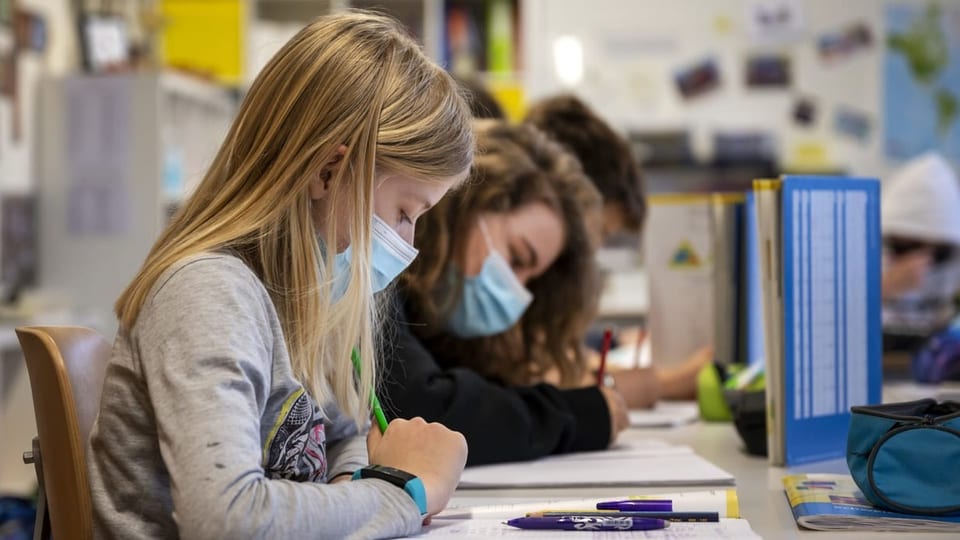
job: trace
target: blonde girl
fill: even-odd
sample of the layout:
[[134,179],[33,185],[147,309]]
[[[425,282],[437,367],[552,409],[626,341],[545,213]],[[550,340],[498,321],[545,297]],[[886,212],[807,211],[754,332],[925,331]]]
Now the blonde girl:
[[[473,158],[468,110],[449,75],[428,60],[392,19],[355,12],[319,18],[301,31],[276,54],[253,83],[224,142],[201,184],[155,243],[142,268],[115,304],[120,327],[106,376],[100,410],[87,451],[97,536],[132,538],[211,538],[380,537],[413,534],[449,500],[467,456],[463,436],[420,419],[394,421],[382,436],[375,428],[365,440],[371,390],[377,378],[376,311],[371,294],[385,286],[417,255],[412,243],[416,219],[466,176]],[[353,349],[360,353],[359,376],[350,363]]]

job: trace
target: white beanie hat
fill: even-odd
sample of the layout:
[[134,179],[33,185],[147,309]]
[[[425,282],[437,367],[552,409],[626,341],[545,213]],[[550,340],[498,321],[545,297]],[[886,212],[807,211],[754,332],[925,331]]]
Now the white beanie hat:
[[954,170],[938,153],[926,153],[910,161],[895,174],[883,187],[881,216],[882,220],[882,231],[885,236],[894,236],[930,242],[947,242],[960,246],[960,183]]

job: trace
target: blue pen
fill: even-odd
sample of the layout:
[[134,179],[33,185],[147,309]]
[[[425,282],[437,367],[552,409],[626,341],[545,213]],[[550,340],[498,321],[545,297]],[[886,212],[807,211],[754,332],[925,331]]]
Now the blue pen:
[[661,519],[626,517],[604,517],[576,516],[548,517],[525,517],[508,520],[505,524],[522,529],[563,530],[605,531],[646,530],[662,529],[669,526],[669,522]]
[[651,500],[625,500],[601,502],[597,503],[596,508],[599,510],[616,510],[639,511],[654,511],[669,512],[673,510],[672,500]]

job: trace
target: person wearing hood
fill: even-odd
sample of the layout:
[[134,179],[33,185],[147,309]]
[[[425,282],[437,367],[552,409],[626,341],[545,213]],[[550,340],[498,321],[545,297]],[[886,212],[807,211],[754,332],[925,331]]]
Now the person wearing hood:
[[884,187],[881,212],[884,247],[882,288],[884,343],[884,350],[915,350],[931,335],[948,325],[956,313],[955,299],[960,288],[960,257],[957,250],[960,245],[960,183],[953,168],[939,154],[927,153],[908,162]]

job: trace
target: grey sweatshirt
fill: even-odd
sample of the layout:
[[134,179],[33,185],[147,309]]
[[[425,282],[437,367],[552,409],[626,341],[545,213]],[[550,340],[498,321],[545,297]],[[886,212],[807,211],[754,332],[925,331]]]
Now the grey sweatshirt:
[[330,402],[320,408],[293,375],[277,314],[263,284],[240,259],[225,254],[207,254],[186,259],[165,273],[154,287],[131,330],[119,332],[107,370],[99,414],[86,450],[97,538],[372,538],[407,535],[420,531],[422,521],[416,504],[402,489],[375,478],[327,485],[327,480],[367,465],[366,441],[354,422]]

